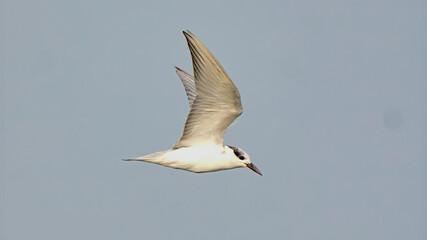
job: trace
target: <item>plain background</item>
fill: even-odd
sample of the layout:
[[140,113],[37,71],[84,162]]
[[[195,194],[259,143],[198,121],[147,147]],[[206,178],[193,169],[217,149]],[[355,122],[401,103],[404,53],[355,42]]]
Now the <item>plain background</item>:
[[[183,1],[28,1],[2,1],[1,118],[1,207],[0,238],[7,240],[34,239],[359,239],[425,239],[427,232],[426,190],[427,150],[427,1]],[[192,73],[190,56],[181,30],[191,30],[218,58],[242,94],[244,113],[227,132],[225,143],[243,148],[263,173],[262,177],[246,169],[197,174],[139,162],[122,162],[122,158],[135,157],[170,148],[180,136],[188,109],[185,92],[173,69],[174,64]]]

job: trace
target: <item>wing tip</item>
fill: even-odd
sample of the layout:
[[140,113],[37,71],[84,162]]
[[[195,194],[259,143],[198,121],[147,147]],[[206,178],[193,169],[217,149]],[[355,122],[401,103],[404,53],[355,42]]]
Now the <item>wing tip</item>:
[[184,35],[186,38],[186,39],[190,39],[191,37],[191,39],[195,38],[195,36],[191,31],[187,29],[188,30],[182,31]]

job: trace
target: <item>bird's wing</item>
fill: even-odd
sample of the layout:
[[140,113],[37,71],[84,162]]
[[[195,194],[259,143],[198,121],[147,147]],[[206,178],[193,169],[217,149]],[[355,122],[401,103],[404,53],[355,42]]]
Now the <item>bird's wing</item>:
[[190,51],[192,59],[196,91],[197,95],[193,102],[185,124],[182,136],[179,141],[175,143],[174,148],[186,147],[201,144],[208,142],[218,145],[223,146],[223,140],[224,134],[228,126],[242,113],[242,109],[240,95],[237,89],[228,76],[223,68],[217,60],[207,48],[189,31],[183,32],[187,41]]
[[197,96],[195,83],[194,78],[193,76],[181,69],[175,66],[176,73],[177,73],[184,86],[190,107],[190,109],[192,105],[194,100],[196,97]]

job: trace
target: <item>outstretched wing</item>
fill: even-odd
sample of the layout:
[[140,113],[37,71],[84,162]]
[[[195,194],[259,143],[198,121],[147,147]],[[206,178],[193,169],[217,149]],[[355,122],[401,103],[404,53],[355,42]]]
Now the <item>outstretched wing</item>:
[[194,77],[183,70],[175,66],[176,73],[177,73],[184,86],[189,103],[191,109],[191,107],[193,102],[197,95],[196,91],[195,80],[194,82]]
[[178,142],[173,146],[176,148],[192,146],[209,142],[214,144],[223,146],[223,140],[224,134],[228,126],[242,113],[242,109],[240,95],[237,89],[228,76],[223,68],[217,60],[212,54],[190,31],[184,32],[190,51],[193,65],[195,86],[197,94],[191,105],[190,111],[187,117],[182,136]]

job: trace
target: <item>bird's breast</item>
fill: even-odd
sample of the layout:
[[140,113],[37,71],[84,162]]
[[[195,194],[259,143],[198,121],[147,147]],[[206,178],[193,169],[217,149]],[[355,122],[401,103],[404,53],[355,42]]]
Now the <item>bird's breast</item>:
[[195,147],[181,148],[173,150],[165,154],[164,162],[167,166],[194,172],[206,172],[215,171],[234,168],[238,166],[233,166],[231,159],[234,156],[230,156],[228,152],[223,148],[218,147],[214,146],[204,146],[200,147]]

